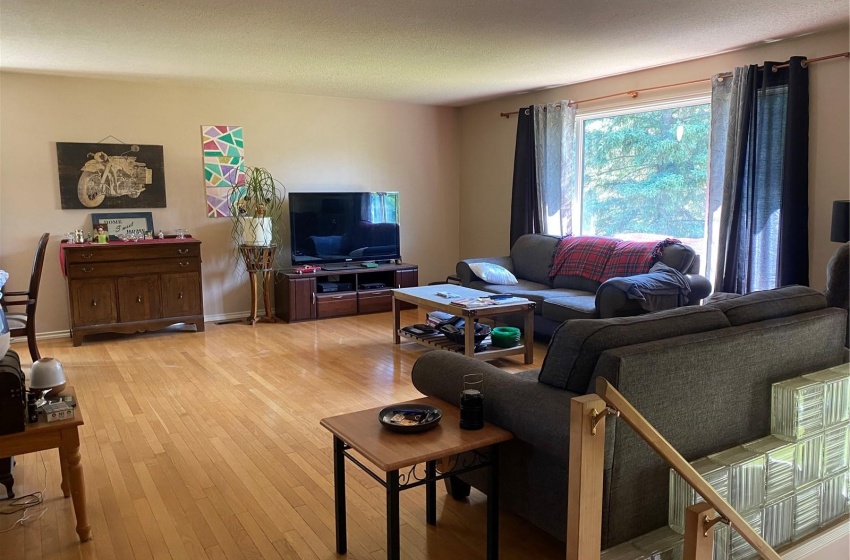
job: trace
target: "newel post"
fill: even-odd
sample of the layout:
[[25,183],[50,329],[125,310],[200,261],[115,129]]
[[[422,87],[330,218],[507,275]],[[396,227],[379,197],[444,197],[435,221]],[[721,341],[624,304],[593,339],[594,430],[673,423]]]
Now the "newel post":
[[713,541],[715,525],[720,520],[712,506],[704,502],[700,502],[687,508],[685,512],[685,534],[683,556],[683,560],[712,560],[713,554]]
[[611,411],[603,400],[594,393],[571,399],[567,536],[567,560],[599,560],[601,549],[601,532],[605,434],[605,416]]

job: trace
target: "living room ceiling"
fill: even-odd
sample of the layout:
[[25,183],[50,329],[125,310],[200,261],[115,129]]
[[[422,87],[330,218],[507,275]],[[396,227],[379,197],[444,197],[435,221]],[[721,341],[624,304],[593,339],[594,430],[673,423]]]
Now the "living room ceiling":
[[848,0],[710,0],[542,0],[522,2],[514,0],[255,0],[240,2],[229,0],[78,0],[2,0],[0,7],[0,66],[2,70],[127,79],[179,79],[207,85],[224,85],[296,93],[458,106],[489,98],[572,83],[687,60],[848,24]]

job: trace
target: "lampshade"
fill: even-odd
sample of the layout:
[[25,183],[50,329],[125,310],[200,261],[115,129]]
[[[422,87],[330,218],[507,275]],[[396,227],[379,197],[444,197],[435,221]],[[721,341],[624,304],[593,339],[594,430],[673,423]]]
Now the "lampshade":
[[831,241],[835,242],[844,243],[850,241],[850,200],[833,201],[831,232]]
[[43,358],[33,363],[31,368],[30,385],[30,390],[51,390],[46,396],[51,397],[57,396],[65,388],[66,380],[62,364],[60,361],[53,358]]

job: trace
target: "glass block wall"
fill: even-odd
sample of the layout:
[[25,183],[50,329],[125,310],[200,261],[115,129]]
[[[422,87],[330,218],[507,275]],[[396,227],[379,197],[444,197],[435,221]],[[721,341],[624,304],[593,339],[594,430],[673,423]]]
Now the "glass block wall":
[[[771,435],[752,442],[693,461],[691,465],[774,549],[805,537],[822,526],[850,511],[850,363],[775,384],[772,388]],[[685,508],[704,500],[671,468],[668,526],[604,551],[603,560],[678,560],[682,557]],[[714,560],[743,560],[758,557],[754,549],[733,529],[718,523],[714,538]]]

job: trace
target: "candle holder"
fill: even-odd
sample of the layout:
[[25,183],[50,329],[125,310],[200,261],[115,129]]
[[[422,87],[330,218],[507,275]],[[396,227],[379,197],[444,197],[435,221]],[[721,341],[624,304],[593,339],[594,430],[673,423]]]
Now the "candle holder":
[[483,412],[484,402],[484,396],[482,391],[484,378],[483,374],[468,374],[463,376],[463,389],[460,396],[460,429],[475,430],[484,428],[484,416]]

